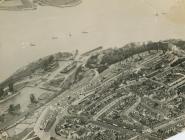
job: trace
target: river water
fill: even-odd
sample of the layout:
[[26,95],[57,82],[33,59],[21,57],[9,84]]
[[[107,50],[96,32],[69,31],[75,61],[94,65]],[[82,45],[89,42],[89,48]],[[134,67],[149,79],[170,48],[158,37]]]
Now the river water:
[[[182,0],[178,1],[174,0],[103,0],[83,0],[82,4],[75,7],[64,8],[46,7],[38,7],[38,9],[34,11],[21,11],[17,12],[7,11],[0,11],[0,82],[6,78],[18,68],[26,64],[43,56],[60,51],[70,51],[78,49],[82,52],[102,45],[105,48],[122,46],[126,43],[133,41],[138,41],[159,40],[171,38],[185,38],[185,20],[182,20],[184,15],[183,10],[185,6],[182,5]],[[181,17],[177,16],[181,13]],[[82,33],[87,32],[89,33]]]

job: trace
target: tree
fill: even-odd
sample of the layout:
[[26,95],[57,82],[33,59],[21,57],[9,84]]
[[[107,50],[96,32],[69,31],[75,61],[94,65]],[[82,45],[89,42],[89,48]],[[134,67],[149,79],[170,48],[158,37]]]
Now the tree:
[[9,90],[10,92],[14,92],[14,86],[12,82],[10,82],[8,86],[9,86]]
[[0,122],[4,122],[5,120],[4,115],[0,115]]
[[35,103],[34,104],[38,102],[35,97],[33,93],[32,95],[31,93],[30,98],[31,103]]
[[49,63],[50,63],[54,61],[54,56],[52,54],[50,57],[49,55],[48,62]]
[[4,89],[2,88],[0,88],[0,96],[1,98],[4,94]]
[[48,62],[45,60],[43,60],[42,65],[41,67],[46,71],[48,66]]
[[8,111],[10,114],[14,112],[15,110],[15,108],[13,104],[10,104],[9,109],[8,107]]

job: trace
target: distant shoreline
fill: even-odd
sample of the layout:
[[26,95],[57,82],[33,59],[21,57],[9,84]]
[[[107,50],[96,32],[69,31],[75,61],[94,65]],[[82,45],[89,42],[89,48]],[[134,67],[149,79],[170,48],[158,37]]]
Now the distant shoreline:
[[72,0],[74,1],[66,4],[56,5],[58,4],[49,3],[48,1],[44,0],[39,0],[37,1],[42,3],[40,4],[44,4],[40,6],[50,6],[62,8],[69,7],[73,7],[78,5],[82,3],[82,0]]
[[37,10],[38,8],[38,6],[50,6],[62,8],[69,7],[73,7],[78,5],[82,3],[82,0],[74,0],[70,2],[65,4],[61,4],[61,5],[58,3],[53,3],[46,0],[38,0],[38,1],[31,3],[28,4],[30,5],[25,5],[23,2],[23,5],[13,6],[1,6],[0,4],[0,10],[13,11],[18,11],[33,10]]

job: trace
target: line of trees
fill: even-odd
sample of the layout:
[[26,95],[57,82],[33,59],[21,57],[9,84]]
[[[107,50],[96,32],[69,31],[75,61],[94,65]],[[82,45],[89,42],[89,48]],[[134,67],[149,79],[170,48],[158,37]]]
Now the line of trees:
[[14,86],[13,82],[10,82],[9,85],[9,91],[13,93],[14,93]]
[[[166,51],[170,49],[170,48],[166,42],[148,42],[147,44],[143,44],[141,45],[134,43],[132,43],[128,44],[121,48],[110,49],[106,50],[101,53],[91,56],[88,60],[86,66],[89,68],[98,68],[99,72],[103,72],[102,71],[101,69],[105,70],[108,66],[115,63],[123,60],[133,56],[133,55],[141,53],[147,51],[150,53],[151,50],[158,50],[156,51],[162,50],[165,55]],[[101,58],[101,60],[98,59],[100,59],[99,55],[104,55]]]
[[54,63],[54,56],[52,55],[50,56],[46,59],[42,60],[41,68],[42,67],[46,72],[50,63],[51,64],[53,61]]
[[30,96],[30,100],[32,104],[34,104],[38,103],[38,102],[35,96],[33,95],[35,94],[31,94]]
[[15,104],[10,104],[9,108],[8,109],[8,113],[13,114],[18,114],[21,108],[20,104],[14,105]]

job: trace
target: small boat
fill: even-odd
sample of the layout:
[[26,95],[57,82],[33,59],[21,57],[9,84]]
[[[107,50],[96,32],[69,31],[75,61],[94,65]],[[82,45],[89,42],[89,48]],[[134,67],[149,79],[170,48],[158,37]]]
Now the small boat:
[[159,14],[157,13],[155,13],[155,16],[159,16]]
[[168,14],[165,12],[160,13],[163,15],[164,15]]
[[55,36],[51,38],[54,40],[59,38]]
[[36,44],[32,43],[30,43],[31,48],[32,47],[36,46]]
[[88,34],[88,32],[86,31],[81,32],[84,34]]
[[69,37],[73,36],[71,35],[73,34],[69,33]]

